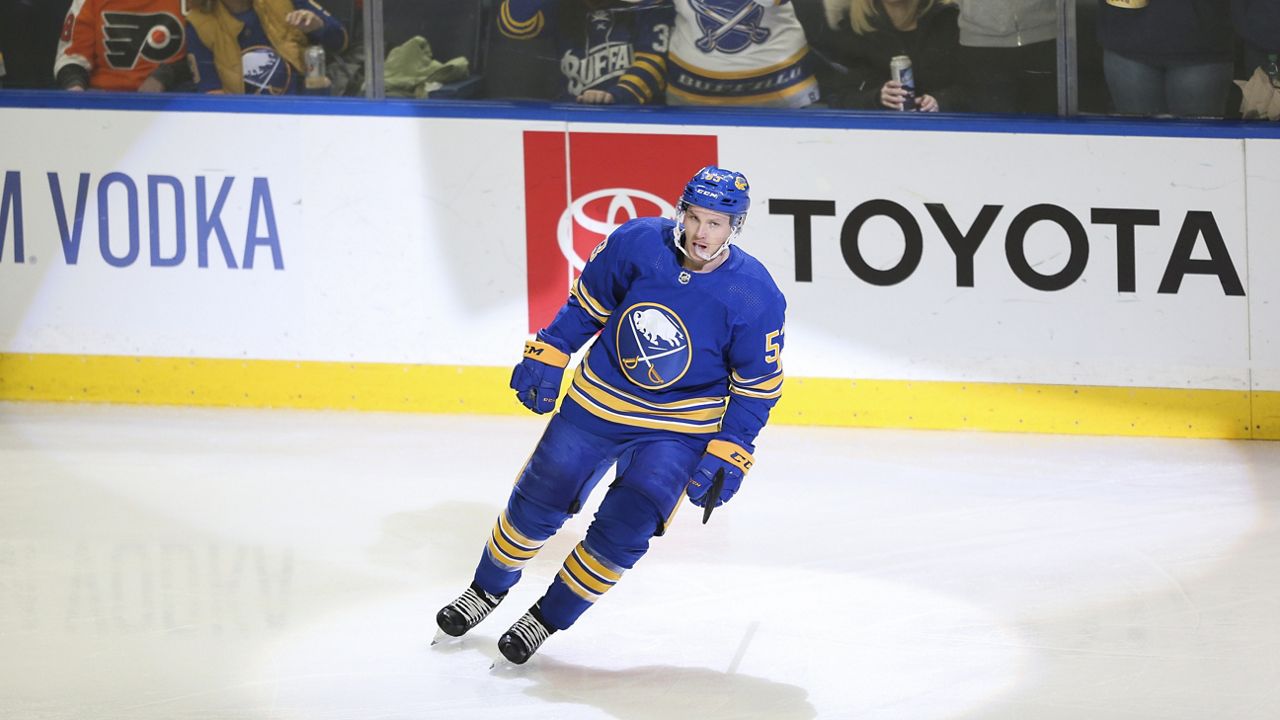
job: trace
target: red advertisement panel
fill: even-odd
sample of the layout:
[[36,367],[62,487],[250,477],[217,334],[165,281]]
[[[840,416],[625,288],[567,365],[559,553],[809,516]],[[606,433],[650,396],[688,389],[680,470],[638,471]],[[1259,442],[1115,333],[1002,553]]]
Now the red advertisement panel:
[[674,215],[674,204],[688,179],[700,168],[717,162],[717,138],[713,136],[554,132],[532,131],[524,133],[528,309],[529,333],[544,327],[567,298],[569,287],[585,263],[590,251],[616,227],[635,217]]

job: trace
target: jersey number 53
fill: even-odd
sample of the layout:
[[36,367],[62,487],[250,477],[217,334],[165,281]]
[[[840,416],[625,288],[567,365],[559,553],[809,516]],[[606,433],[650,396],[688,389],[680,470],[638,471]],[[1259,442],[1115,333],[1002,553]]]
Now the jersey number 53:
[[777,339],[785,333],[785,328],[767,333],[765,337],[765,354],[764,358],[767,363],[775,364],[780,360],[781,346]]

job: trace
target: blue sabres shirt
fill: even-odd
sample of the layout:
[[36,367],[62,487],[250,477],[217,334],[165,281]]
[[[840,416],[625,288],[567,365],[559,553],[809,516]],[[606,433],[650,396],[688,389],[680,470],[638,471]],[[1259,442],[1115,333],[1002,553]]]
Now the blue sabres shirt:
[[[304,68],[295,68],[280,55],[272,45],[254,8],[231,15],[244,25],[237,38],[241,48],[245,94],[276,95],[300,92]],[[348,39],[347,32],[341,23],[313,0],[291,0],[295,9],[312,11],[322,20],[323,26],[307,35],[308,42],[320,44],[332,53],[346,50]],[[198,92],[222,91],[222,84],[218,74],[213,52],[189,25],[187,30],[191,60],[194,64]]]
[[622,225],[594,250],[567,302],[539,338],[568,353],[577,349],[598,332],[599,336],[576,371],[561,411],[566,417],[603,433],[663,431],[725,439],[752,451],[755,438],[781,394],[785,299],[765,267],[737,245],[729,248],[730,257],[709,274],[684,270],[675,241],[675,222],[662,218],[640,218]]

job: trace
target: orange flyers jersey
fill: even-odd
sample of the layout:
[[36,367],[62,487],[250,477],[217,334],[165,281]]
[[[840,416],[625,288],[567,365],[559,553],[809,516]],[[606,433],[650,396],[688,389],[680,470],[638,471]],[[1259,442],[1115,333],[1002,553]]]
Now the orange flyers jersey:
[[79,65],[89,73],[91,88],[106,90],[134,90],[160,65],[176,61],[184,56],[186,43],[184,34],[185,0],[73,0],[63,26],[54,67],[55,75],[69,64]]

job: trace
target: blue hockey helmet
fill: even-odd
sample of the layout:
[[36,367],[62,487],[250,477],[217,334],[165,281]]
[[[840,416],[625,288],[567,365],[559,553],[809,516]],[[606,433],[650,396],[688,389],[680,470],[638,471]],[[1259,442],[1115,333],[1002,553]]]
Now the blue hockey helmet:
[[725,214],[731,218],[731,232],[723,243],[710,256],[702,256],[695,258],[703,262],[710,261],[727,251],[731,243],[738,237],[744,224],[750,203],[748,182],[743,174],[714,166],[705,166],[699,170],[687,184],[678,203],[675,221],[674,242],[679,251],[688,257],[694,257],[685,246],[684,221],[686,208],[693,206]]
[[681,210],[690,205],[726,214],[732,217],[735,226],[740,226],[745,219],[750,203],[748,182],[743,174],[714,166],[705,166],[696,173],[686,185],[681,197]]

